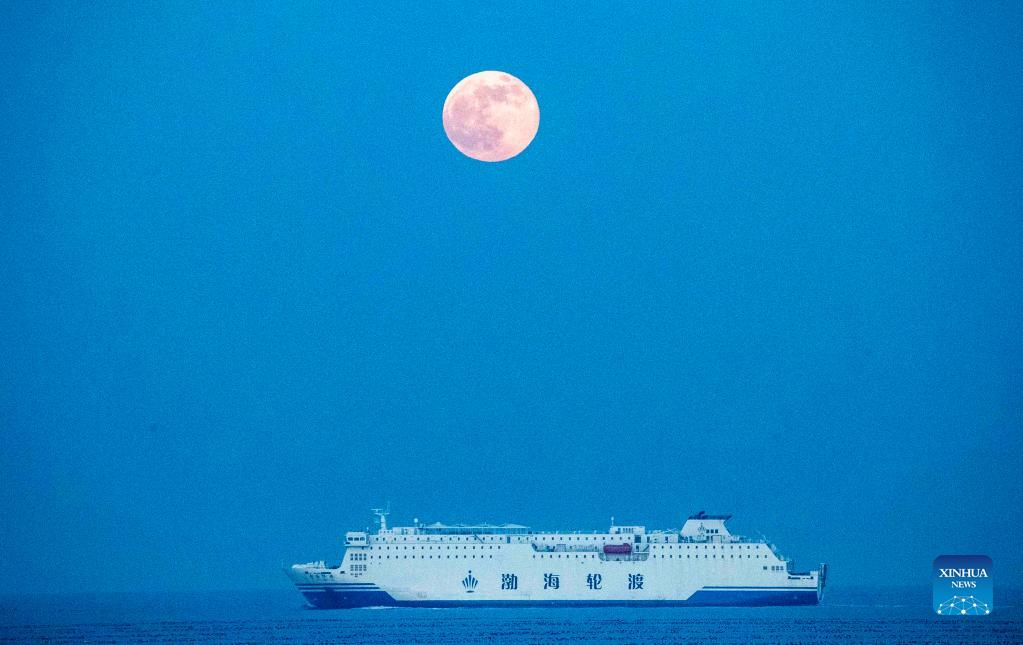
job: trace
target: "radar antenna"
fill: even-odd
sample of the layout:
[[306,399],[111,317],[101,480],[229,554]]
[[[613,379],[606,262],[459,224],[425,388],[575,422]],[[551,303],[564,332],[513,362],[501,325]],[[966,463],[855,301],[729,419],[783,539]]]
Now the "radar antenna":
[[390,503],[388,502],[385,509],[376,508],[372,509],[373,514],[377,515],[379,519],[380,534],[386,532],[387,528],[387,522],[386,518],[390,512]]

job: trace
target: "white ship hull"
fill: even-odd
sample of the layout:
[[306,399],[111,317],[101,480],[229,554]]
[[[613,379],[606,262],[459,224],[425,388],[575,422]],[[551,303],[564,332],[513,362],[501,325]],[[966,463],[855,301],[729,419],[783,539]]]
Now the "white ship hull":
[[349,533],[344,558],[338,566],[331,567],[322,562],[295,565],[285,570],[312,607],[324,608],[379,606],[589,606],[612,605],[664,606],[691,605],[815,605],[822,596],[826,567],[799,574],[766,543],[732,536],[723,526],[727,517],[700,514],[691,517],[681,531],[646,532],[643,527],[613,527],[606,533],[533,533],[525,527],[453,527],[437,525],[386,529],[385,523],[377,534]]

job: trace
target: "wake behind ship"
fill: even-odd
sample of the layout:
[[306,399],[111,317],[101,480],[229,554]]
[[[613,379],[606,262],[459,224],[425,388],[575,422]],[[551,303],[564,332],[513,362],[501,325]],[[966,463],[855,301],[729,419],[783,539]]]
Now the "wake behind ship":
[[607,532],[535,532],[521,525],[445,525],[440,523],[387,528],[386,513],[378,510],[379,530],[374,534],[359,531],[347,532],[342,562],[328,567],[324,561],[293,565],[284,570],[311,606],[318,608],[347,608],[377,606],[449,607],[458,606],[588,606],[611,605],[667,606],[717,606],[817,605],[823,595],[827,566],[822,564],[814,571],[796,572],[791,561],[780,557],[772,544],[731,534],[724,526],[730,515],[708,515],[702,511],[689,517],[680,530],[647,530],[642,526],[611,525]]

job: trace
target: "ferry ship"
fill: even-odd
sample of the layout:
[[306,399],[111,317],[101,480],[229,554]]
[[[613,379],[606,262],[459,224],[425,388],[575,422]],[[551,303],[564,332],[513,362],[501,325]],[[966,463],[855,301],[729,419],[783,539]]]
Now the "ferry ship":
[[323,561],[292,565],[284,570],[310,605],[316,608],[347,608],[381,606],[448,607],[633,605],[638,606],[724,606],[817,605],[823,595],[827,570],[826,563],[813,570],[800,572],[767,541],[732,535],[725,526],[730,516],[699,513],[689,516],[680,530],[648,530],[642,526],[612,524],[607,532],[538,532],[517,524],[448,525],[437,523],[387,528],[387,511],[373,509],[380,521],[377,532],[348,531],[341,563],[331,566]]

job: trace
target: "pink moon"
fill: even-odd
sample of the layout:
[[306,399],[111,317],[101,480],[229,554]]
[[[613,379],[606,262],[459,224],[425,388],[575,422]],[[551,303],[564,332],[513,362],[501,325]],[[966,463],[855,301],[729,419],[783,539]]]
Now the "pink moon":
[[444,104],[442,114],[443,126],[449,140],[460,152],[474,159],[489,162],[504,161],[521,153],[533,140],[539,128],[539,107],[536,99],[529,87],[516,77],[500,71],[482,71],[462,79],[450,92]]

